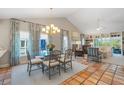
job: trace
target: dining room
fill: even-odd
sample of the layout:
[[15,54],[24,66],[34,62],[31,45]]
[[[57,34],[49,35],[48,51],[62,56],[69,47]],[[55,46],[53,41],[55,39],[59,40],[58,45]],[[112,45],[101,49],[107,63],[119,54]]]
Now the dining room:
[[77,92],[81,93],[83,92],[90,93],[94,92],[97,93],[101,92],[102,93],[108,92],[117,93],[122,93],[123,89],[124,81],[124,13],[123,0],[59,0],[1,0],[0,3],[0,92],[3,93],[23,93],[28,92],[32,93],[36,92],[41,93],[41,92],[50,93],[64,93],[69,92],[73,93]]
[[[105,23],[103,28],[101,24],[105,21],[107,25],[109,23],[102,19],[104,18],[99,17],[100,14],[106,12],[104,17],[107,21],[106,15],[110,17],[113,11],[117,12],[123,16],[122,12],[120,12],[124,9],[98,9],[100,8],[94,9],[81,9],[73,8],[75,9],[69,8],[70,9],[64,8],[65,9],[59,8],[55,8],[33,9],[27,9],[29,8],[21,9],[10,9],[0,9],[1,13],[0,26],[2,34],[0,34],[0,51],[1,49],[0,56],[1,54],[0,62],[0,66],[2,73],[0,77],[0,84],[4,85],[6,84],[10,84],[14,85],[18,84],[23,85],[23,84],[27,85],[29,84],[33,85],[37,84],[46,85],[67,84],[71,85],[80,84],[78,85],[85,84],[123,84],[123,80],[121,81],[117,81],[116,74],[116,68],[122,73],[124,72],[119,70],[123,67],[123,46],[124,46],[123,42],[124,32],[118,29],[117,33],[114,28],[115,26],[108,26],[108,29],[105,29]],[[104,73],[109,70],[111,72],[106,72],[112,75],[109,79],[107,74],[107,79],[102,78],[104,75]],[[93,73],[99,73],[97,78],[91,77],[94,79],[89,80]],[[85,16],[92,12],[96,18],[92,16]],[[77,15],[81,15],[80,20],[78,20]],[[81,25],[79,24],[88,23],[87,26]],[[12,11],[10,13],[2,11]],[[98,16],[94,14],[96,12],[98,12]],[[103,73],[98,72],[102,69]],[[112,23],[111,24],[113,25],[113,19],[111,19]],[[82,15],[84,11],[86,15]],[[15,12],[21,13],[19,15]],[[91,27],[92,31],[88,28]],[[117,20],[120,18],[114,18]],[[109,28],[111,31],[108,32]],[[109,83],[106,81],[110,80]],[[118,27],[120,23],[116,26]],[[111,30],[114,29],[112,33]],[[120,67],[117,65],[121,65]],[[117,75],[120,77],[124,77]],[[91,25],[88,24],[93,24]],[[4,51],[6,52],[1,52]]]
[[[4,69],[7,63],[10,67],[12,67],[10,71],[11,72],[8,77],[9,77],[8,83],[9,85],[11,80],[11,84],[59,84],[67,78],[78,72],[82,69],[83,69],[88,66],[84,66],[80,65],[81,64],[73,61],[75,60],[73,57],[73,52],[71,48],[72,37],[72,32],[80,33],[78,29],[66,19],[64,18],[58,18],[54,17],[52,19],[50,14],[50,17],[46,18],[10,18],[5,20],[1,18],[1,24],[4,25],[8,25],[8,29],[7,27],[5,31],[7,34],[2,34],[11,39],[4,41],[7,43],[6,48],[8,51],[6,52],[11,54],[10,55],[6,57],[9,61],[10,62],[4,63],[3,67]],[[58,9],[53,9],[49,8],[51,9],[45,9],[49,12],[57,10]],[[72,10],[74,11],[70,11],[70,13],[75,11],[76,9]],[[41,73],[39,74],[35,75],[37,74],[35,73]],[[56,72],[58,73],[53,73]]]

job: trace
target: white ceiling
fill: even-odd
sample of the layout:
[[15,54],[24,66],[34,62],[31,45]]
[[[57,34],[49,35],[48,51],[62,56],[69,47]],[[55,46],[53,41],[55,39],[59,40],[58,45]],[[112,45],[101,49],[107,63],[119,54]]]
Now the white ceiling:
[[0,8],[0,18],[39,18],[43,17],[41,18],[46,17],[44,18],[49,17],[65,17],[72,14],[79,9],[71,8],[73,9],[69,8],[55,8],[51,10],[50,8]]
[[[85,8],[83,9],[79,9],[77,13],[76,13],[71,16],[67,17],[67,19],[73,23],[80,31],[87,33],[92,33],[90,34],[96,33],[100,32],[99,33],[115,32],[124,31],[124,9],[110,8],[100,8],[102,9],[98,8]],[[104,28],[100,31],[97,31],[96,29],[98,25],[98,19],[100,20],[99,24]]]
[[[49,8],[1,8],[0,11],[0,18],[35,18],[52,17],[64,17],[66,18],[73,24],[81,31],[86,33],[90,33],[103,32],[113,32],[124,31],[124,9],[114,8],[54,8],[51,12]],[[98,24],[97,20],[100,19],[100,25],[104,28],[100,31],[96,31],[96,29]]]

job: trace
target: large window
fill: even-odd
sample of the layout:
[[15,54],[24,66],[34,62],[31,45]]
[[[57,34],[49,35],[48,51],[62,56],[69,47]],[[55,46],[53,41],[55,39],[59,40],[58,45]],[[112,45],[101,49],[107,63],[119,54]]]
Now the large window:
[[110,38],[96,38],[94,41],[94,46],[98,47],[101,46],[109,46],[119,49],[121,48],[121,38],[119,37],[112,37]]
[[26,56],[26,53],[27,45],[29,37],[29,33],[27,32],[20,32],[20,56]]
[[49,42],[48,35],[46,34],[41,33],[40,38],[40,50],[41,48],[40,53],[41,56],[47,55],[47,46]]

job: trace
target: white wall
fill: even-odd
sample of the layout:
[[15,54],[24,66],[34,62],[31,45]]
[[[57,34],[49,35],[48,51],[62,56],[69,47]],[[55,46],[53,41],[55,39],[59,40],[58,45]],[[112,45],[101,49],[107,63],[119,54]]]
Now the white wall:
[[[25,20],[30,21],[36,23],[42,24],[44,25],[55,24],[55,26],[57,26],[62,29],[64,29],[70,31],[70,37],[73,37],[71,36],[73,31],[75,32],[79,32],[79,30],[72,24],[66,19],[64,18],[24,18],[26,19],[22,19]],[[0,19],[0,47],[7,48],[8,50],[10,45],[9,39],[10,35],[9,37],[10,31],[9,19]],[[55,34],[57,35],[53,36],[53,40],[55,45],[56,45],[56,49],[60,49],[61,47],[60,38],[60,34]],[[20,27],[22,31],[28,30],[28,24],[26,23],[21,22],[21,23]]]
[[9,36],[10,32],[9,27],[9,21],[8,20],[4,20],[0,19],[0,47],[5,48],[7,48],[8,50],[9,44]]
[[9,59],[9,51],[8,53],[9,49],[8,51],[9,47],[9,36],[10,32],[9,27],[9,21],[8,20],[4,20],[0,19],[0,48],[5,49],[7,49],[7,51],[0,59],[0,68],[9,66],[9,61],[8,63]]
[[25,18],[24,20],[30,21],[36,23],[42,24],[45,25],[54,24],[60,28],[71,31],[79,31],[71,22],[70,24],[70,20],[69,22],[66,18]]
[[[80,34],[80,31],[71,23],[65,18],[27,18],[29,19],[26,18],[24,19],[22,20],[24,20],[32,22],[41,24],[46,25],[53,24],[58,27],[62,29],[70,31],[69,34],[71,39],[72,35],[72,32],[79,32]],[[56,49],[61,49],[61,47],[60,43],[61,45],[60,40],[60,34],[57,34],[53,36],[53,41],[55,42],[52,42],[56,45]]]
[[[44,25],[48,25],[52,23],[59,27],[59,28],[64,29],[70,31],[70,37],[73,37],[71,36],[73,31],[75,32],[79,32],[79,30],[72,24],[66,19],[64,18],[25,18],[24,20],[30,21],[36,23],[43,24]],[[9,36],[10,32],[9,21],[8,19],[0,19],[0,47],[7,48],[8,48],[10,43],[9,42]],[[61,36],[58,35],[55,35],[54,38],[53,38],[57,45],[57,48],[61,47],[60,46],[60,41],[57,39]],[[21,30],[27,30],[26,24],[27,25],[26,23],[21,23],[21,28],[20,26]]]

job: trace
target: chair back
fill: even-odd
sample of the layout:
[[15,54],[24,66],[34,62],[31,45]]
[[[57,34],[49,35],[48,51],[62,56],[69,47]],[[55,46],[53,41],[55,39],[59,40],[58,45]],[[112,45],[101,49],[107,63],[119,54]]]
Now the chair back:
[[94,57],[99,56],[99,48],[88,48],[88,56],[93,56]]
[[30,54],[28,50],[26,50],[28,62],[31,64],[31,58]]
[[95,52],[94,55],[97,56],[99,55],[99,48],[95,48],[94,51]]
[[49,62],[49,66],[50,68],[51,64],[56,62],[56,61],[60,62],[57,60],[59,60],[61,52],[59,50],[55,50],[51,52],[50,51],[49,55],[44,57],[44,61],[48,61]]
[[59,58],[57,59],[61,58],[61,51],[59,50],[54,50],[52,53],[54,57],[55,55],[55,58]]
[[69,61],[72,61],[72,57],[73,53],[72,49],[67,49],[65,52],[64,62],[67,58]]

